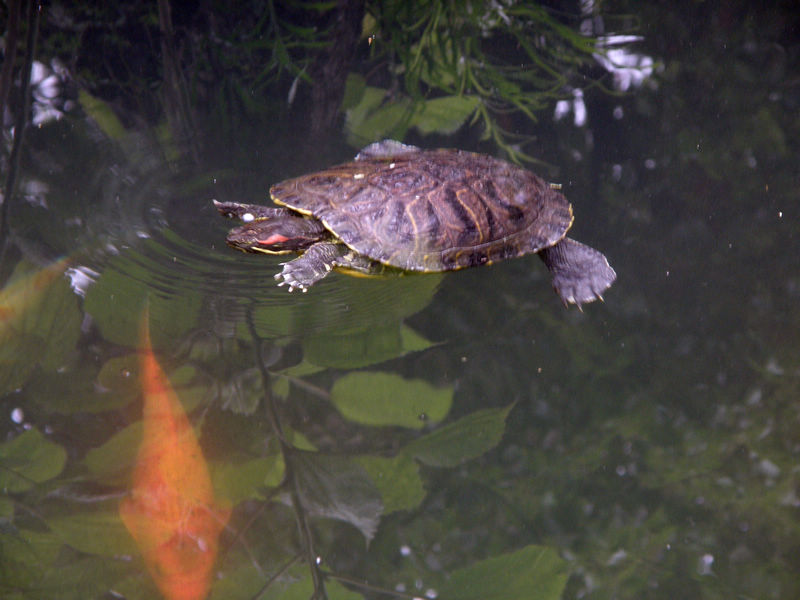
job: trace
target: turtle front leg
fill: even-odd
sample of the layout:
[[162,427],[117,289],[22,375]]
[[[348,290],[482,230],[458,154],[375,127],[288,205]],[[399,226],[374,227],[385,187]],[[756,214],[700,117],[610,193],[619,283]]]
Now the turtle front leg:
[[306,293],[309,287],[326,276],[335,268],[339,268],[367,274],[371,274],[380,270],[380,264],[355,253],[343,244],[329,241],[322,241],[314,244],[307,249],[304,254],[293,260],[283,264],[283,271],[275,275],[276,279],[280,281],[279,286],[287,285],[290,292],[299,289]]
[[335,265],[336,261],[343,253],[346,247],[341,244],[332,242],[318,242],[309,247],[304,254],[293,260],[283,264],[282,272],[275,275],[275,279],[280,281],[279,286],[287,285],[290,292],[299,289],[306,292],[309,287],[326,276]]

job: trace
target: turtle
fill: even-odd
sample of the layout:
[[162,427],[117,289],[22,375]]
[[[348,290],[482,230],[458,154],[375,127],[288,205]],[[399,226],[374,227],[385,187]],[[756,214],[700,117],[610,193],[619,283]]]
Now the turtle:
[[277,207],[213,201],[221,215],[240,219],[245,224],[229,231],[226,244],[241,251],[274,254],[297,253],[301,256],[283,264],[282,272],[274,276],[291,291],[298,289],[304,291],[335,269],[357,274],[376,275],[391,270],[402,272],[441,272],[498,262],[505,259],[537,253],[551,272],[554,289],[565,304],[581,305],[602,298],[602,294],[617,278],[603,253],[565,236],[574,221],[571,204],[557,189],[526,169],[491,156],[454,149],[423,149],[389,139],[366,146],[352,161],[277,183],[270,188],[270,197]]

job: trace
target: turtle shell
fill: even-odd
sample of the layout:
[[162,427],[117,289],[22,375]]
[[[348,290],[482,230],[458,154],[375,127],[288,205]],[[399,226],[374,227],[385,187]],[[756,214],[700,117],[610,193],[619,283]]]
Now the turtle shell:
[[490,263],[539,251],[561,240],[572,223],[572,209],[566,198],[537,176],[522,168],[489,156],[449,149],[426,150],[412,149],[392,156],[359,156],[357,160],[278,183],[269,190],[274,202],[320,220],[330,232],[357,253],[398,269],[430,272],[451,270]]

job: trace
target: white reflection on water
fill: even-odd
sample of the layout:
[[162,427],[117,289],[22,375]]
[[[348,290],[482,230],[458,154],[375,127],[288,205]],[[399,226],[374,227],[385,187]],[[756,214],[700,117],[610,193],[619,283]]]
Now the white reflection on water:
[[79,296],[84,297],[88,289],[99,277],[99,273],[88,267],[84,266],[79,266],[75,267],[72,267],[66,270],[66,274],[70,281],[70,285],[73,291]]
[[[603,34],[604,26],[603,20],[598,11],[596,3],[592,0],[582,0],[581,5],[581,13],[584,18],[580,26],[580,33],[588,37],[595,36],[597,52],[592,55],[597,62],[613,76],[613,86],[617,91],[625,92],[641,86],[653,73],[655,66],[653,58],[644,54],[635,52],[624,46],[644,40],[642,36],[615,34]],[[571,112],[574,116],[573,122],[576,127],[583,127],[588,119],[582,88],[570,89],[574,98],[560,100],[555,104],[554,119],[559,122]],[[616,107],[614,115],[618,120],[622,118],[622,108]]]
[[74,108],[74,103],[70,100],[62,98],[63,85],[68,71],[58,60],[54,59],[49,66],[39,61],[33,61],[31,69],[30,85],[33,99],[32,110],[33,108],[32,123],[36,126],[40,126],[48,122],[61,119],[66,112]]
[[604,52],[592,54],[596,61],[614,76],[614,88],[620,91],[627,91],[632,88],[639,88],[646,79],[652,75],[654,68],[654,60],[649,56],[634,52],[627,48],[622,47],[616,48],[611,47],[643,40],[640,36],[620,35],[611,35],[598,38],[598,46],[605,49]]

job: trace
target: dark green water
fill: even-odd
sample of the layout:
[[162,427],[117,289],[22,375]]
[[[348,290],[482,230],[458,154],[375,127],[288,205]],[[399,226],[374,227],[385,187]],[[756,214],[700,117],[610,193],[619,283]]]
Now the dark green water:
[[151,598],[159,594],[118,514],[136,454],[142,398],[137,362],[140,322],[148,306],[154,350],[196,428],[217,495],[233,505],[213,573],[211,598],[305,598],[324,592],[331,598],[794,598],[800,596],[800,462],[800,231],[798,185],[800,78],[796,15],[706,3],[684,6],[686,15],[663,6],[641,7],[638,52],[654,58],[656,69],[643,85],[618,95],[586,90],[587,123],[577,128],[570,117],[554,122],[552,105],[541,113],[537,172],[561,184],[577,215],[571,235],[604,251],[619,277],[602,302],[565,310],[550,288],[549,275],[535,256],[455,273],[368,280],[333,274],[303,294],[289,294],[272,279],[283,259],[236,254],[223,243],[230,223],[217,216],[210,199],[266,203],[269,183],[351,158],[356,150],[326,145],[310,157],[302,140],[233,131],[241,145],[208,150],[250,157],[247,162],[191,167],[167,158],[152,129],[127,125],[127,134],[114,139],[88,106],[28,131],[3,267],[0,381],[0,596],[11,598]]

